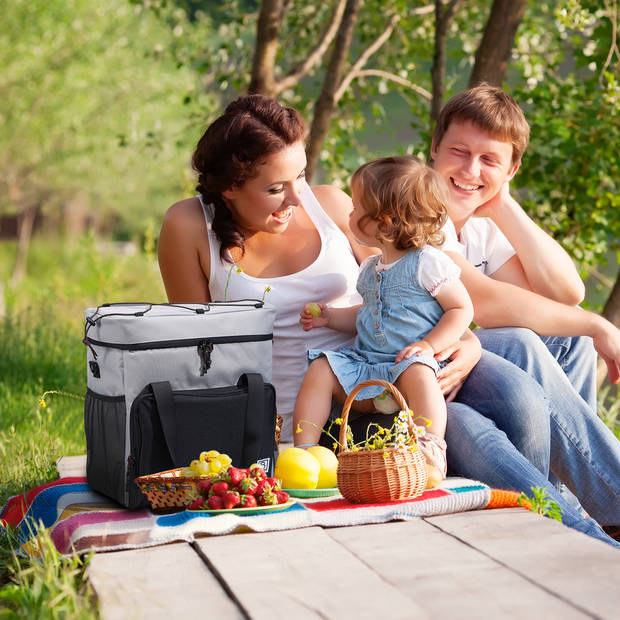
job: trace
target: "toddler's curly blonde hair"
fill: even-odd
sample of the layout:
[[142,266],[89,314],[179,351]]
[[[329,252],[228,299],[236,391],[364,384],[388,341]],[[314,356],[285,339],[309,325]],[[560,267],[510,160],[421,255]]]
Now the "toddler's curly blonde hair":
[[360,166],[351,176],[351,187],[357,201],[366,213],[357,223],[361,230],[370,219],[377,222],[377,241],[391,243],[399,250],[418,249],[425,245],[440,247],[444,241],[444,235],[441,229],[447,219],[448,189],[440,175],[415,156],[393,156],[375,159]]

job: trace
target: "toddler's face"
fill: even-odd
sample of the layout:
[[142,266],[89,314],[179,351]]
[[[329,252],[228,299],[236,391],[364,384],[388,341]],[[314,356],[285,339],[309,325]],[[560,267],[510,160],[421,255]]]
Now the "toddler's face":
[[366,215],[366,211],[357,198],[355,190],[352,186],[351,191],[353,205],[353,209],[350,214],[349,219],[349,226],[351,231],[357,242],[366,247],[377,247],[378,244],[376,236],[377,228],[377,222],[367,217],[361,224],[363,228],[360,228],[360,221]]

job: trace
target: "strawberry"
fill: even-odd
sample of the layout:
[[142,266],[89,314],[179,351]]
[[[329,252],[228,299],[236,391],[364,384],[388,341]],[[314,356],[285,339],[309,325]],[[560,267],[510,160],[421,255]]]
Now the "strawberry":
[[276,497],[278,504],[282,504],[287,503],[290,497],[288,493],[284,491],[280,490],[276,490],[274,493]]
[[201,479],[198,483],[198,490],[203,496],[207,496],[210,488],[212,484],[212,480],[211,478],[207,478],[205,479]]
[[264,492],[268,491],[272,491],[272,489],[271,484],[267,481],[269,480],[265,479],[259,481],[254,491],[254,495],[259,496],[263,494]]
[[240,497],[239,507],[247,508],[256,507],[257,503],[256,497],[254,495],[246,494],[242,494]]
[[252,477],[257,480],[263,480],[267,478],[267,474],[259,464],[255,463],[250,466],[248,475]]
[[281,483],[280,479],[272,477],[268,477],[267,480],[271,486],[272,490],[281,490]]
[[272,505],[278,504],[278,500],[274,492],[273,493],[270,488],[263,492],[260,496],[258,496],[257,502],[259,506],[263,506]]
[[250,477],[246,477],[239,482],[238,489],[242,494],[249,494],[254,495],[256,489],[258,485],[258,483],[255,479]]
[[232,486],[237,487],[241,481],[247,477],[247,470],[239,468],[231,467],[228,468],[227,472],[230,478],[230,482]]
[[229,491],[230,487],[229,483],[225,481],[219,481],[213,483],[210,488],[209,494],[211,495],[223,496]]
[[192,510],[199,510],[203,508],[205,502],[205,498],[201,496],[196,498],[187,506],[187,509]]
[[231,479],[229,474],[228,471],[224,470],[215,474],[214,481],[223,481],[229,483],[231,483]]
[[223,509],[223,498],[220,496],[216,495],[212,495],[208,498],[207,503],[209,508],[213,510]]
[[238,492],[234,491],[229,491],[222,496],[223,509],[230,509],[236,507],[240,502],[240,496]]

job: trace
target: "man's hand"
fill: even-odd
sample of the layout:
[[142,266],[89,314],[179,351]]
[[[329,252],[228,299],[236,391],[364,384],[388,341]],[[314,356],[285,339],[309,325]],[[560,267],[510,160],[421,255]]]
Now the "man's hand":
[[450,359],[450,362],[441,369],[437,376],[442,393],[446,396],[446,401],[449,402],[455,398],[461,386],[473,368],[479,360],[481,356],[482,347],[479,341],[472,332],[468,331],[465,337],[435,355],[435,359],[440,362]]
[[[304,331],[309,331],[314,328],[324,327],[328,325],[329,321],[329,309],[325,304],[312,302],[305,305],[300,315],[300,323]],[[317,306],[320,312],[317,317]]]
[[404,359],[408,359],[415,354],[426,355],[431,357],[435,356],[435,352],[430,344],[424,340],[415,342],[402,349],[395,358],[395,364],[397,364]]
[[597,352],[607,365],[608,376],[610,383],[617,384],[620,380],[620,331],[613,324],[602,317],[601,316],[597,324],[598,330],[593,336],[593,343]]
[[476,209],[474,213],[474,217],[487,217],[492,219],[495,211],[509,200],[512,200],[510,193],[509,181],[505,181],[502,185],[498,193]]

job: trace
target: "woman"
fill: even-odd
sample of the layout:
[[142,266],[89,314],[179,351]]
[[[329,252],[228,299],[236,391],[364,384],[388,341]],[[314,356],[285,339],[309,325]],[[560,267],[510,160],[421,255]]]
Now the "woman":
[[[198,196],[172,205],[164,219],[158,247],[160,268],[170,302],[205,302],[212,299],[264,297],[277,308],[274,332],[273,381],[276,388],[278,412],[284,417],[283,440],[291,440],[290,420],[296,396],[306,367],[306,351],[310,348],[332,349],[351,342],[350,336],[325,328],[304,332],[299,323],[299,312],[305,300],[312,299],[336,307],[361,303],[355,289],[359,262],[373,252],[358,245],[346,224],[352,207],[348,196],[332,186],[310,188],[305,181],[304,123],[297,112],[265,97],[254,95],[235,100],[207,129],[196,147],[192,163],[198,174]],[[593,520],[580,517],[547,482],[549,441],[537,458],[540,471],[516,449],[503,432],[489,422],[482,435],[472,431],[467,448],[484,459],[491,469],[504,472],[501,486],[522,489],[545,485],[551,497],[561,505],[565,523],[603,540],[610,541]],[[483,402],[490,391],[507,398],[503,406],[514,409],[513,419],[534,427],[538,438],[549,431],[549,414],[541,388],[524,373],[505,360],[488,353],[475,368],[486,374]],[[439,354],[438,360],[452,359],[458,351],[458,361],[447,364],[438,376],[443,393],[449,393],[461,384],[480,357],[480,344],[470,331],[464,339]],[[482,421],[489,412],[459,403],[459,420],[465,424],[469,418]],[[468,475],[484,480],[473,472]]]

